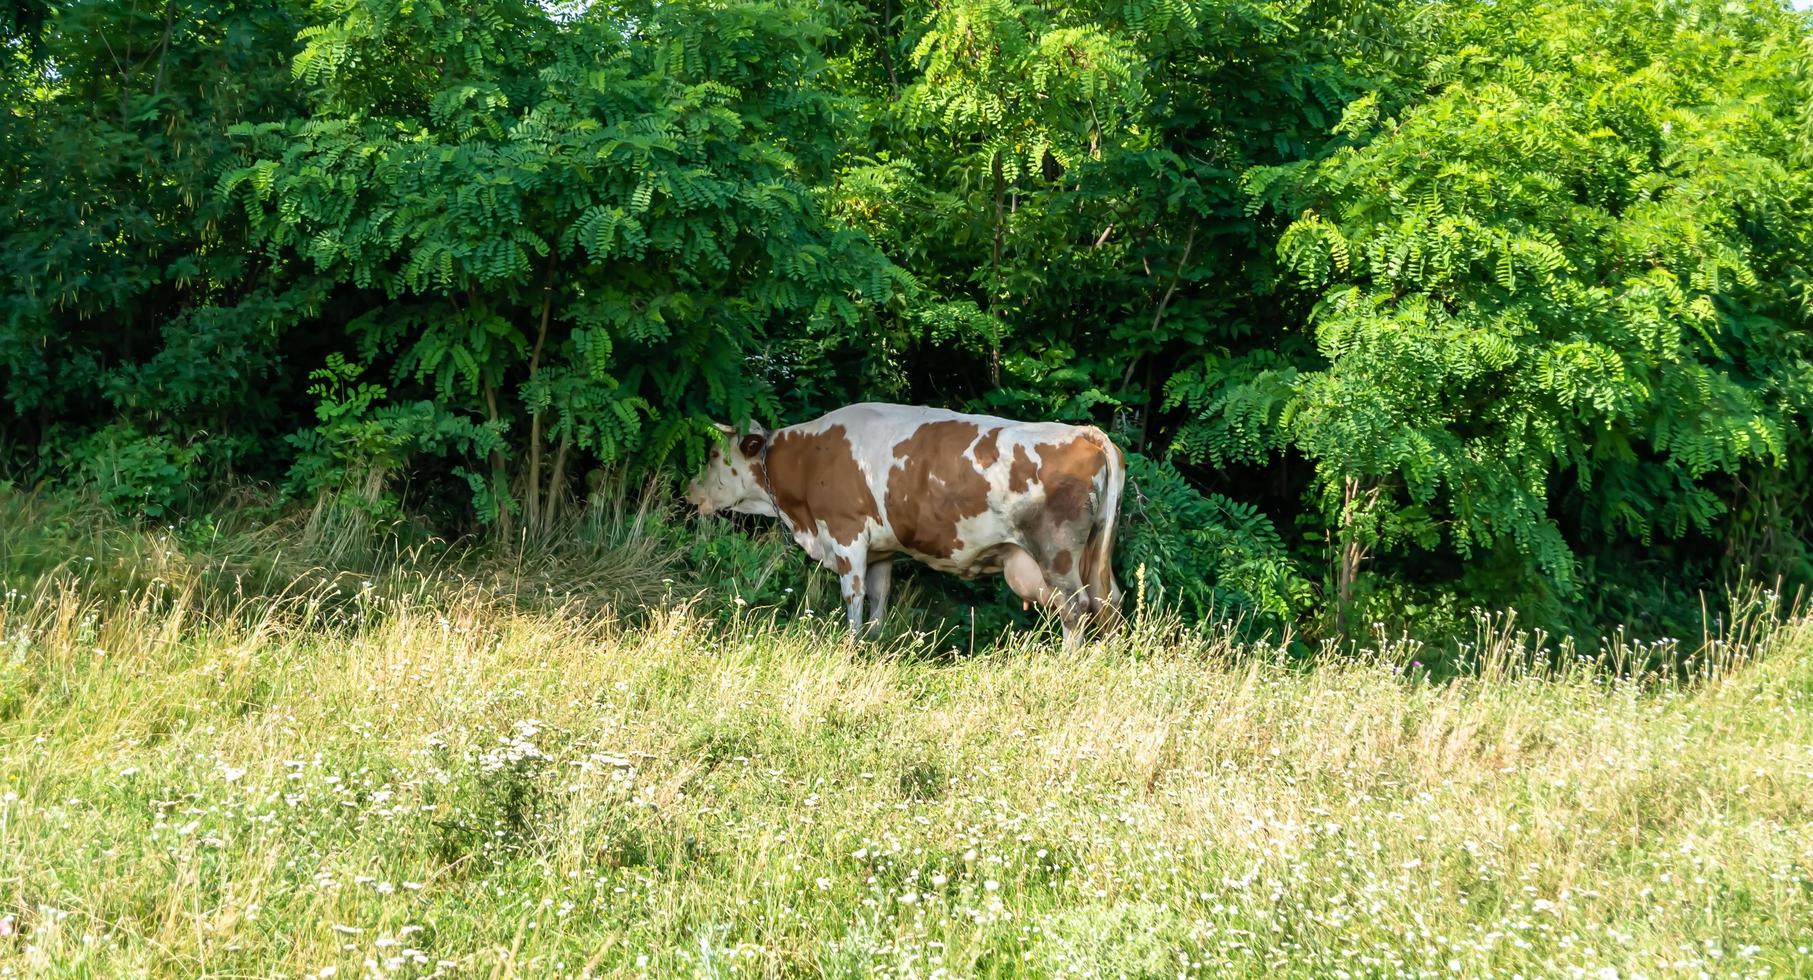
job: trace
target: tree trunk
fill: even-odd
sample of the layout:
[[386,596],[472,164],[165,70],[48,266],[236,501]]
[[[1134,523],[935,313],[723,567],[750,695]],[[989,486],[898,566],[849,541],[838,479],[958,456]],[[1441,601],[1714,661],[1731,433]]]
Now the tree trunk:
[[898,100],[900,88],[892,56],[893,40],[891,30],[893,19],[892,0],[884,5],[881,27],[877,32],[877,45],[889,80],[891,101]]
[[1340,549],[1336,571],[1336,631],[1343,637],[1347,636],[1355,585],[1360,568],[1368,553],[1368,546],[1362,539],[1357,523],[1375,507],[1383,488],[1382,483],[1351,476],[1344,478],[1339,540]]
[[165,18],[158,59],[151,95],[154,99],[160,94],[165,75],[165,71],[175,20],[175,0],[166,0]]
[[[998,150],[993,156],[992,168],[994,189],[994,221],[991,264],[991,279],[988,297],[988,311],[992,322],[994,318],[994,309],[1000,289],[1000,269],[1003,247],[1005,219],[1005,180],[1001,155]],[[1000,343],[998,335],[991,344],[989,372],[991,385],[998,387],[1000,383]]]
[[545,521],[551,525],[556,519],[560,508],[566,499],[565,488],[565,469],[572,440],[572,430],[570,425],[563,431],[550,476],[545,512]]
[[[529,528],[536,533],[544,530],[548,519],[544,514],[541,474],[542,444],[542,409],[532,411],[529,441],[529,465],[525,497],[526,521]],[[533,384],[537,374],[549,327],[553,299],[554,255],[551,249],[544,281],[539,327],[529,366],[528,383]]]
[[[497,513],[497,529],[500,536],[507,542],[513,537],[514,527],[508,505],[509,499],[505,460],[501,449],[494,448],[490,455],[492,474],[492,487]],[[495,426],[500,420],[494,386],[487,380],[484,385],[484,393],[490,420]]]
[[[1155,310],[1150,329],[1151,333],[1155,336],[1164,314],[1178,289],[1183,272],[1190,256],[1198,229],[1196,224],[1192,224],[1186,243],[1169,285]],[[1131,377],[1131,368],[1127,374]]]

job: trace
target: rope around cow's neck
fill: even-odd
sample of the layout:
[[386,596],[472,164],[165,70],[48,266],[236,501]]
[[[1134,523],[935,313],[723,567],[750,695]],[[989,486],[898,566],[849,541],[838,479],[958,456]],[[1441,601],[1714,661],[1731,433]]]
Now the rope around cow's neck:
[[772,490],[771,480],[767,460],[773,439],[771,433],[764,437],[757,463],[760,467],[762,488],[775,512],[777,517],[790,534],[798,533],[780,506]]

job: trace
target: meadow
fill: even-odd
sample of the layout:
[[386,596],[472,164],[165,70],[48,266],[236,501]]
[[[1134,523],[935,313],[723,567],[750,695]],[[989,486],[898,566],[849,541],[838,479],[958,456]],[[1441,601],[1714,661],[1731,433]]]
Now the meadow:
[[1306,657],[1220,630],[1146,618],[1119,639],[1066,655],[1047,630],[955,655],[918,633],[852,648],[827,623],[749,606],[723,617],[674,592],[633,618],[576,598],[526,603],[520,593],[443,572],[390,573],[237,595],[168,561],[131,586],[97,588],[107,560],[74,554],[53,573],[9,583],[0,613],[0,973],[8,976],[1548,976],[1813,975],[1813,623],[1762,593],[1713,616],[1709,634],[1663,649],[1616,635],[1591,652],[1519,628],[1514,617],[1480,615],[1456,677],[1432,678],[1415,638],[1385,635]]

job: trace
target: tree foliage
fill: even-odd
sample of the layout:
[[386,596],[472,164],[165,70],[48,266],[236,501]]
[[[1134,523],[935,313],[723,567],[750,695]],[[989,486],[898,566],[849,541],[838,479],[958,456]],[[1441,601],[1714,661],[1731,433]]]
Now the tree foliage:
[[162,517],[205,505],[209,488],[247,476],[452,530],[551,528],[601,469],[690,468],[707,448],[710,419],[792,421],[863,396],[1101,424],[1134,455],[1121,575],[1146,567],[1150,600],[1197,618],[1241,611],[1325,634],[1409,610],[1516,602],[1556,625],[1685,628],[1698,591],[1746,575],[1811,582],[1809,459],[1813,49],[1807,18],[1767,2],[1294,3],[1259,0],[543,2],[528,0],[216,0],[158,5],[43,0],[0,18],[5,225],[0,225],[0,454],[25,478],[84,481],[122,508]]
[[[241,121],[282,116],[295,104],[286,65],[302,20],[291,6],[203,0],[162,6],[92,2],[23,4],[0,46],[0,148],[0,420],[0,444],[18,454],[40,451],[51,468],[118,472],[117,461],[87,460],[90,450],[181,463],[181,473],[159,475],[158,506],[171,502],[167,490],[201,476],[257,466],[294,422],[278,402],[290,379],[281,365],[282,333],[323,301],[313,284],[276,276],[247,245],[245,230],[209,188],[235,149],[227,130]],[[112,434],[98,441],[86,437],[103,428]]]
[[532,2],[457,8],[431,4],[346,2],[334,5],[335,19],[305,31],[293,74],[313,88],[306,118],[238,130],[254,159],[221,179],[218,195],[244,201],[252,233],[273,258],[292,257],[313,273],[371,292],[380,300],[346,326],[359,361],[386,365],[391,396],[368,407],[404,447],[448,458],[473,491],[484,520],[502,520],[521,504],[536,521],[552,514],[574,451],[602,465],[702,453],[702,418],[779,414],[774,372],[749,371],[746,358],[777,335],[804,336],[831,347],[859,338],[874,306],[888,302],[908,281],[861,233],[829,223],[813,191],[829,161],[821,135],[833,124],[834,94],[797,83],[818,70],[820,28],[799,10],[760,4],[663,3],[636,12],[602,11],[563,23]]
[[[1244,373],[1210,362],[1173,379],[1172,402],[1196,410],[1179,443],[1199,459],[1266,458],[1285,445],[1314,462],[1313,492],[1326,526],[1374,551],[1514,552],[1530,586],[1571,598],[1580,590],[1582,548],[1720,534],[1732,477],[1763,487],[1785,475],[1806,447],[1808,337],[1804,223],[1810,193],[1801,110],[1805,47],[1793,43],[1792,17],[1776,8],[1603,3],[1579,9],[1517,4],[1487,6],[1455,22],[1406,103],[1388,115],[1372,95],[1350,103],[1335,131],[1345,143],[1320,159],[1250,170],[1244,178],[1254,206],[1295,215],[1277,243],[1284,266],[1319,298],[1308,319],[1321,363],[1283,379],[1263,355]],[[1362,516],[1351,504],[1353,486],[1371,487]]]

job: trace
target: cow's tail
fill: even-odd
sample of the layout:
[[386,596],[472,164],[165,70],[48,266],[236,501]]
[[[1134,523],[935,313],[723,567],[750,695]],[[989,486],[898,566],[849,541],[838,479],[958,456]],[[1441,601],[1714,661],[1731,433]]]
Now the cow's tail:
[[1089,597],[1091,611],[1099,629],[1104,632],[1118,631],[1123,622],[1121,607],[1122,593],[1113,573],[1113,552],[1118,514],[1126,478],[1125,458],[1119,448],[1104,434],[1097,430],[1094,435],[1106,453],[1107,467],[1105,486],[1099,498],[1092,528],[1085,550],[1084,584]]

